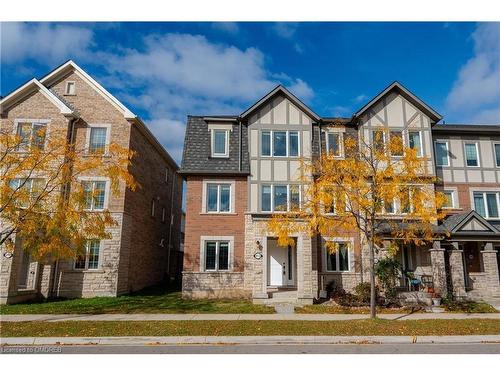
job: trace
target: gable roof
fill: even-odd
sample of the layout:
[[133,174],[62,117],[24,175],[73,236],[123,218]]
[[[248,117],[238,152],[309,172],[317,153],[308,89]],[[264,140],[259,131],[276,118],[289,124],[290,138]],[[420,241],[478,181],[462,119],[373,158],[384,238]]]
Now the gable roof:
[[279,93],[283,94],[286,97],[299,108],[308,115],[315,120],[318,121],[322,118],[318,115],[299,99],[283,86],[280,84],[259,100],[249,108],[240,115],[241,118],[245,118],[252,112],[263,104],[268,100]]
[[135,119],[137,116],[125,106],[87,73],[72,60],[69,60],[43,77],[39,82],[48,87],[63,75],[71,71],[75,71],[78,75],[114,106],[120,111],[121,111],[126,119]]
[[442,119],[441,115],[421,100],[409,90],[397,81],[395,81],[387,87],[367,103],[354,114],[353,118],[359,117],[366,111],[391,91],[395,90],[397,91],[408,100],[423,112],[429,116],[434,122],[438,122]]
[[[500,236],[500,231],[475,211],[472,210],[465,213],[453,215],[444,220],[442,226],[452,235],[483,235],[487,234],[490,236]],[[477,229],[472,229],[471,226],[477,227]]]
[[20,99],[25,97],[34,91],[38,90],[50,101],[58,108],[63,115],[68,116],[72,116],[76,114],[74,110],[40,82],[40,81],[34,78],[29,81],[0,100],[0,112],[2,112],[9,107],[14,104]]

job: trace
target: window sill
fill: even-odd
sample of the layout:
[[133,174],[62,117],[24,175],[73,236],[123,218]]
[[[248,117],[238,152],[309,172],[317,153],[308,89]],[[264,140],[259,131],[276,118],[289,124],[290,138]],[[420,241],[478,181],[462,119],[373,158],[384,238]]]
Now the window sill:
[[230,273],[234,271],[231,270],[202,270],[204,271],[200,271],[200,272],[208,274],[221,273]]
[[324,273],[331,274],[355,274],[355,272],[353,271],[328,271],[327,270],[323,271]]
[[89,158],[92,157],[96,157],[111,158],[111,154],[107,153],[102,154],[96,153],[85,152],[82,156],[85,157]]
[[101,269],[72,269],[70,270],[63,271],[61,272],[72,273],[104,273],[105,271]]
[[215,159],[228,159],[230,158],[229,155],[219,155],[221,156],[216,155],[212,155],[208,158]]
[[202,215],[206,215],[223,216],[236,216],[239,214],[232,212],[201,212],[198,214]]

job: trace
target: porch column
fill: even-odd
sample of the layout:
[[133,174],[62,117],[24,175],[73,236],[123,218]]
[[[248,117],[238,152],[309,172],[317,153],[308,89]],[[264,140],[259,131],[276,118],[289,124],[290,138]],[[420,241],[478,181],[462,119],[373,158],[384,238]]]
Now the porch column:
[[312,247],[311,238],[306,235],[300,234],[297,239],[297,298],[300,303],[312,304],[314,297],[312,276],[313,278],[312,265]]
[[464,272],[463,257],[463,250],[459,249],[458,242],[451,242],[452,246],[449,251],[449,258],[451,278],[453,290],[452,290],[454,297],[460,299],[466,297],[465,284]]
[[497,250],[494,249],[492,242],[487,242],[481,252],[483,264],[483,269],[486,276],[486,285],[483,287],[488,290],[488,292],[494,293],[499,291],[500,287],[499,276],[497,261]]
[[434,287],[436,293],[439,293],[443,296],[447,294],[446,276],[445,265],[445,257],[444,253],[445,249],[441,247],[441,241],[433,241],[433,248],[429,249],[431,261],[432,274]]

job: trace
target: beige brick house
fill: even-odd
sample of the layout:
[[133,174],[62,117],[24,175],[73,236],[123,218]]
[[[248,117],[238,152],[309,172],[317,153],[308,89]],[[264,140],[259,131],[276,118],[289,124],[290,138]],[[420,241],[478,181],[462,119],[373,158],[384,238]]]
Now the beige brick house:
[[0,301],[5,304],[38,297],[74,297],[115,296],[140,289],[163,281],[178,274],[180,247],[180,230],[182,195],[182,180],[178,174],[178,166],[140,119],[77,65],[72,61],[68,61],[39,80],[33,79],[0,100],[2,130],[16,131],[20,124],[35,124],[47,127],[47,137],[52,129],[63,129],[79,144],[91,147],[96,144],[108,145],[114,143],[138,152],[130,171],[142,188],[134,192],[121,186],[118,196],[110,194],[109,182],[99,176],[83,176],[85,182],[102,191],[101,208],[108,208],[119,225],[110,229],[113,238],[89,243],[86,259],[78,261],[66,260],[45,264],[35,262],[21,250],[15,251],[11,258],[2,250],[0,272]]
[[[446,218],[435,226],[435,241],[420,248],[401,244],[397,255],[402,265],[402,274],[415,274],[419,282],[428,281],[443,295],[448,291],[461,298],[485,298],[500,295],[498,251],[500,247],[500,125],[442,125],[440,115],[398,82],[394,82],[350,117],[336,118],[319,116],[284,87],[278,86],[241,114],[220,116],[188,116],[181,173],[187,182],[187,190],[183,295],[193,297],[244,296],[261,303],[285,300],[296,303],[311,303],[329,283],[349,291],[361,282],[369,280],[368,251],[359,233],[345,233],[342,237],[329,239],[339,243],[339,252],[328,254],[321,236],[311,238],[305,233],[295,233],[295,246],[281,247],[266,227],[272,213],[300,205],[305,186],[299,177],[300,159],[313,160],[326,153],[342,158],[346,135],[372,140],[378,131],[398,137],[428,159],[428,168],[439,181],[433,188],[447,194]],[[397,221],[404,213],[397,201],[392,203],[392,212],[383,212]],[[401,276],[401,291],[408,291],[409,279]],[[386,252],[383,246],[377,253],[381,256]],[[389,234],[384,246],[390,245]]]

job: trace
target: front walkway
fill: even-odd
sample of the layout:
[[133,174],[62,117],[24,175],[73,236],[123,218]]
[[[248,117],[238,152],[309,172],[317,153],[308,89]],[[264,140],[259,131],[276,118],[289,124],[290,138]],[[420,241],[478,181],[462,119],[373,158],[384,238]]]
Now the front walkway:
[[[0,322],[25,322],[30,321],[51,322],[74,321],[181,321],[192,320],[196,321],[211,320],[273,320],[296,321],[336,321],[349,320],[370,319],[369,314],[257,314],[100,314],[96,315],[88,314],[77,315],[73,314],[61,314],[29,315],[20,314],[18,315],[0,315]],[[412,320],[435,319],[500,319],[500,313],[474,313],[470,314],[462,313],[415,313],[413,314],[377,314],[378,319],[395,320]]]

